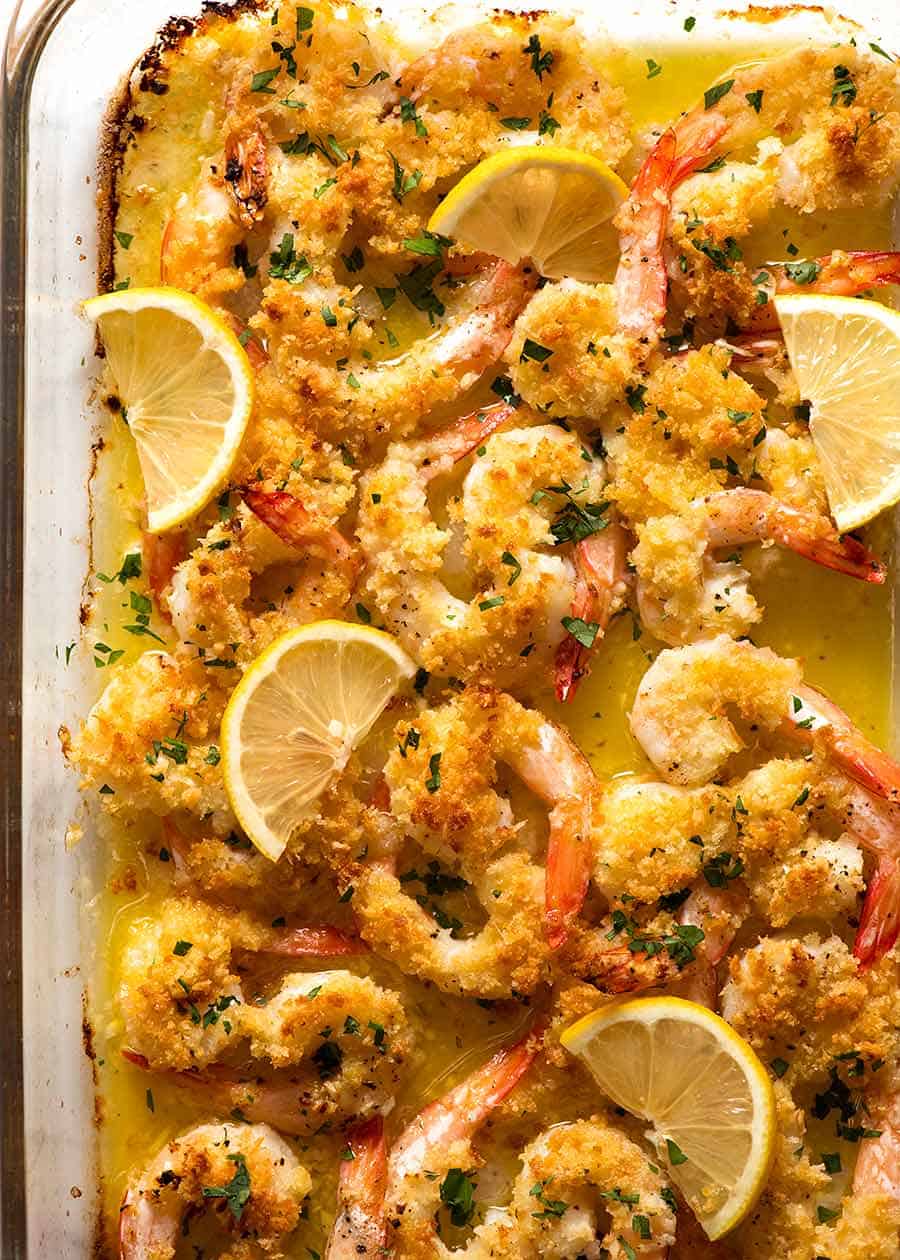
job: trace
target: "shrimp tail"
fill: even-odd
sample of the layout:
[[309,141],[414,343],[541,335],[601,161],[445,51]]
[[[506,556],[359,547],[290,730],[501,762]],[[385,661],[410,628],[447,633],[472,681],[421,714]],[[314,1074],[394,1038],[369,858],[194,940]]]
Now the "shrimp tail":
[[387,1231],[385,1200],[387,1177],[387,1156],[382,1116],[376,1115],[351,1130],[347,1136],[347,1149],[340,1167],[338,1191],[338,1212],[326,1250],[325,1260],[359,1260],[366,1257],[376,1258],[385,1254]]
[[544,1027],[536,1025],[517,1043],[502,1049],[453,1089],[431,1103],[408,1125],[391,1150],[390,1163],[392,1178],[402,1177],[410,1170],[426,1166],[428,1152],[452,1142],[470,1137],[475,1132],[492,1110],[507,1097],[531,1065],[543,1044]]
[[515,407],[510,404],[501,403],[473,412],[454,422],[428,439],[429,446],[434,449],[436,457],[423,464],[424,476],[429,480],[443,472],[447,460],[455,463],[464,458],[481,443],[515,415]]
[[[809,261],[802,272],[797,271],[798,263],[767,264],[762,269],[768,276],[765,287],[769,295],[794,293],[813,292],[852,297],[874,287],[886,284],[900,284],[900,251],[836,251]],[[757,332],[774,331],[779,327],[773,302],[766,302],[755,311],[748,325]]]
[[[613,523],[603,530],[578,543],[575,549],[576,586],[572,606],[572,617],[597,626],[595,641],[604,634],[623,594],[626,579],[627,535],[621,524]],[[557,699],[564,704],[573,698],[581,678],[587,674],[588,649],[568,633],[558,645],[555,661],[555,687]]]
[[323,528],[311,515],[298,499],[286,492],[263,490],[245,486],[243,493],[245,503],[262,522],[286,545],[299,549],[318,544],[323,546],[335,564],[342,568],[351,584],[355,581],[361,562],[357,551],[336,528]]
[[900,764],[866,738],[852,723],[843,710],[814,688],[804,685],[799,690],[799,696],[805,707],[827,724],[823,732],[832,755],[848,776],[882,799],[895,803],[900,802]]
[[673,188],[699,169],[728,128],[728,120],[716,110],[690,116],[690,122],[683,120],[675,129],[677,140],[677,151],[671,174]]
[[622,245],[615,283],[620,328],[639,336],[647,335],[650,327],[661,328],[665,317],[668,292],[668,281],[662,249],[667,221],[677,141],[674,131],[670,129],[662,134],[645,159],[632,186],[629,198],[623,209]]
[[550,836],[547,856],[545,903],[545,929],[550,950],[559,950],[567,941],[572,923],[580,912],[588,891],[591,869],[591,848],[587,838],[553,829]]
[[881,584],[886,580],[886,569],[879,559],[855,538],[838,534],[827,519],[783,504],[766,492],[744,488],[713,493],[705,499],[710,543],[714,547],[756,540],[771,540],[818,564],[864,581]]
[[859,926],[854,944],[853,953],[861,966],[868,967],[874,964],[892,948],[900,934],[900,864],[891,856],[886,854],[881,856],[868,885]]
[[886,567],[863,543],[849,535],[818,536],[796,529],[793,525],[794,518],[801,515],[789,509],[782,509],[787,521],[782,523],[777,517],[772,521],[772,534],[775,540],[802,556],[822,566],[869,583],[882,585],[886,579]]
[[779,293],[803,292],[809,290],[852,297],[870,287],[885,284],[900,284],[900,251],[837,251],[832,254],[821,256],[815,259],[816,274],[814,279],[805,283],[793,279],[785,264],[779,268],[776,277],[776,288]]
[[251,229],[261,220],[268,198],[269,165],[266,140],[257,128],[246,134],[228,136],[225,149],[226,166],[224,178],[230,188],[242,226]]
[[464,1117],[473,1129],[478,1127],[492,1110],[501,1103],[514,1088],[533,1062],[543,1043],[543,1027],[533,1026],[526,1035],[513,1045],[502,1049],[441,1100],[446,1106],[452,1098],[451,1110]]

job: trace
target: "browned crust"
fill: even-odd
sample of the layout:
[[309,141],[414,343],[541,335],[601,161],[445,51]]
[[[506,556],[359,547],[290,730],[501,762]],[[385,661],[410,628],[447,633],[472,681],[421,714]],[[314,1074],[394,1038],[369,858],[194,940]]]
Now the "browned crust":
[[817,4],[792,4],[764,6],[750,4],[746,9],[738,10],[725,9],[719,10],[717,16],[733,20],[740,20],[768,25],[793,15],[805,13],[818,15],[828,20],[835,16],[859,29],[864,29],[855,20],[842,13]]
[[119,206],[117,183],[128,145],[146,124],[140,110],[140,94],[147,92],[163,96],[168,90],[167,58],[195,33],[204,29],[211,17],[232,22],[243,13],[254,13],[264,8],[265,0],[204,0],[200,18],[172,17],[160,28],[152,44],[123,77],[110,100],[101,125],[97,171],[98,242],[97,283],[98,292],[108,291],[113,285],[114,228]]

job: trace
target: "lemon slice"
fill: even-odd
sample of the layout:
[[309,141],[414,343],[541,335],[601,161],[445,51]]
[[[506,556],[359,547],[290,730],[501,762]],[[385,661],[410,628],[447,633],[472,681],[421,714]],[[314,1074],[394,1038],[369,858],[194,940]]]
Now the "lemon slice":
[[429,231],[448,236],[513,263],[530,258],[542,275],[552,278],[570,276],[589,283],[609,278],[618,258],[618,237],[610,221],[628,192],[626,185],[605,163],[579,151],[565,148],[536,145],[510,147],[482,161],[455,185],[431,217]]
[[874,301],[811,293],[776,295],[775,303],[791,365],[802,397],[811,403],[810,430],[820,460],[830,506],[837,528],[842,532],[855,529],[900,500],[900,312]]
[[773,1090],[766,1071],[749,1045],[724,1021],[705,1007],[679,998],[656,997],[603,1006],[575,1023],[562,1036],[563,1046],[583,1059],[605,1093],[619,1106],[652,1122],[654,1141],[670,1176],[684,1195],[710,1239],[718,1239],[749,1213],[767,1178],[773,1152],[775,1109]]
[[176,288],[150,287],[112,292],[83,302],[85,316],[97,323],[109,366],[125,411],[125,417],[135,441],[146,493],[149,531],[159,533],[179,525],[199,512],[223,486],[234,461],[253,406],[253,374],[246,354],[232,330],[204,302]]
[[371,728],[401,684],[415,673],[416,665],[391,636],[368,626],[325,619],[283,634],[250,665],[228,702],[221,724],[221,747],[225,786],[234,812],[253,844],[274,862],[281,855],[296,825],[308,815],[315,801],[344,769],[351,753]]

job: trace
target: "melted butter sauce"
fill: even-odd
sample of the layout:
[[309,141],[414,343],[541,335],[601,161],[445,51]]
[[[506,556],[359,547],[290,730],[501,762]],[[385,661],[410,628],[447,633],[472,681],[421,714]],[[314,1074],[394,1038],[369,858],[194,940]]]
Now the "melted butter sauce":
[[[209,1112],[162,1080],[121,1060],[122,1029],[113,998],[120,979],[117,965],[133,923],[150,915],[171,886],[165,863],[159,861],[156,823],[126,828],[101,821],[98,839],[104,850],[105,885],[90,908],[91,936],[105,965],[97,969],[90,997],[95,1030],[106,1255],[115,1256],[118,1207],[129,1178],[172,1136],[209,1117]],[[766,615],[752,635],[756,642],[804,659],[807,679],[829,693],[877,743],[885,744],[889,732],[892,622],[890,590],[856,582],[779,551],[746,551],[753,589]],[[403,992],[418,1044],[390,1123],[391,1133],[522,1027],[528,1013],[510,1003],[490,1009],[448,997],[378,961],[350,959],[347,965]],[[549,693],[535,697],[547,714],[566,725],[602,777],[645,770],[648,766],[629,730],[627,716],[639,680],[660,645],[636,631],[631,615],[618,616],[594,656],[592,671],[570,706],[560,707]],[[704,47],[699,29],[692,47],[665,50],[650,44],[610,56],[610,75],[626,89],[637,133],[693,104],[701,92],[732,69],[734,53],[726,46]],[[124,553],[139,546],[140,482],[133,445],[121,418],[112,420],[93,492],[99,511],[94,541],[96,571],[115,575]],[[784,258],[787,240],[804,256],[836,248],[885,248],[891,240],[888,213],[814,218],[786,214],[747,244],[755,258]],[[333,1210],[339,1153],[344,1143],[338,1134],[324,1134],[295,1144],[315,1183],[306,1218],[288,1246],[290,1258],[321,1253]],[[99,583],[87,635],[122,653],[123,666],[157,643],[128,633],[131,585]],[[120,225],[137,235],[125,268],[133,283],[158,283],[158,234],[175,194],[168,193],[144,207],[148,219]],[[373,359],[391,358],[428,330],[425,319],[401,300],[374,325]],[[773,49],[762,37],[757,48],[741,45],[742,62]],[[876,541],[882,554],[888,554],[889,532],[885,525]],[[165,638],[165,625],[154,618],[150,628]],[[97,668],[98,691],[107,679],[107,668]],[[648,57],[663,68],[649,78]],[[502,1163],[513,1173],[514,1160],[508,1151]],[[183,1255],[193,1255],[190,1237],[183,1245]],[[160,149],[160,169],[164,174],[166,154]],[[386,336],[389,326],[399,346]]]

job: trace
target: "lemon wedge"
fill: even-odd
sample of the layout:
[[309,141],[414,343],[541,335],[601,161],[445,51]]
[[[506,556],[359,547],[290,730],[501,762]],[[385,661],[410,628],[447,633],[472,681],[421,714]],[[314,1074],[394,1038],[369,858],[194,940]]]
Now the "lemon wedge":
[[655,997],[601,1007],[569,1027],[562,1035],[562,1044],[585,1062],[602,1089],[617,1105],[650,1121],[661,1161],[689,1203],[710,1239],[717,1239],[738,1224],[751,1209],[765,1183],[773,1154],[776,1104],[768,1074],[751,1048],[726,1022],[703,1006],[674,997]]
[[233,464],[251,412],[254,397],[253,376],[248,357],[232,330],[210,307],[190,294],[173,288],[151,287],[116,291],[84,301],[83,313],[97,325],[129,428],[134,438],[146,492],[149,531],[157,534],[181,524],[201,510],[223,486]]
[[537,145],[509,147],[480,162],[453,187],[431,218],[428,229],[514,263],[530,258],[542,275],[552,278],[568,276],[587,282],[609,279],[618,257],[618,237],[610,221],[629,191],[621,179],[603,162],[584,153],[566,148]]
[[225,786],[234,812],[254,846],[273,861],[279,858],[297,824],[308,815],[315,801],[342,772],[354,748],[361,742],[404,680],[414,675],[417,666],[391,636],[370,626],[325,619],[285,633],[251,663],[229,700],[221,724],[221,749]]
[[875,301],[811,293],[795,293],[774,297],[791,365],[802,397],[810,402],[810,431],[820,460],[830,507],[840,532],[854,530],[900,500],[900,312]]

